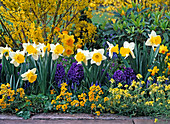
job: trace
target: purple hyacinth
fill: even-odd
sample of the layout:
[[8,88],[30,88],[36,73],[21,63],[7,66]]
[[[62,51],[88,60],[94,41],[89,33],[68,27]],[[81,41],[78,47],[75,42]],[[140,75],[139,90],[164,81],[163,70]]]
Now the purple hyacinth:
[[61,82],[64,80],[65,74],[65,70],[62,64],[57,64],[57,66],[55,74],[55,79],[56,83]]
[[113,76],[113,78],[114,78],[116,82],[122,82],[126,81],[126,77],[122,71],[121,70],[117,70],[117,72],[116,70]]
[[84,74],[83,67],[81,64],[77,64],[77,62],[76,62],[72,63],[72,64],[69,70],[67,75],[68,79],[72,81],[72,83],[77,83],[79,86],[79,82],[82,82],[80,81],[84,78]]
[[126,77],[126,81],[129,85],[131,82],[131,81],[136,80],[136,75],[133,69],[128,67],[128,68],[125,69],[124,74]]

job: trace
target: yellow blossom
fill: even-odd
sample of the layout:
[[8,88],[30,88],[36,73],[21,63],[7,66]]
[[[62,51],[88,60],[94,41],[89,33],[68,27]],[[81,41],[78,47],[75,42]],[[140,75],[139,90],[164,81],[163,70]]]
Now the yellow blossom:
[[153,77],[157,72],[158,74],[159,68],[158,70],[157,66],[153,66],[155,67],[153,69],[149,69],[147,70],[152,73],[151,74]]
[[36,81],[37,77],[37,74],[35,74],[36,70],[36,68],[31,69],[33,70],[29,70],[20,76],[24,79],[21,80],[27,80],[31,83],[34,83],[32,82]]

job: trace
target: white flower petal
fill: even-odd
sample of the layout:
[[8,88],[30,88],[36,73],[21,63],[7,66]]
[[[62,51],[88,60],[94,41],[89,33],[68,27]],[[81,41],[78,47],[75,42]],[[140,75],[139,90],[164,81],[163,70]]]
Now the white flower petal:
[[145,45],[148,46],[152,46],[151,41],[150,43],[150,38],[146,41]]
[[132,58],[135,58],[135,56],[132,50],[131,52]]
[[155,31],[153,30],[152,30],[150,35],[149,33],[149,37],[154,36],[152,37],[156,37],[157,36]]
[[36,68],[34,68],[31,70],[35,75],[36,69]]
[[133,42],[132,41],[129,45],[129,49],[132,50],[134,50],[135,46],[135,43]]
[[129,44],[130,45],[126,40],[123,45],[124,48],[129,48]]
[[38,59],[38,54],[33,54],[32,57],[35,58],[33,59],[37,61]]
[[59,55],[58,54],[54,54],[53,52],[52,56],[52,60],[54,60],[58,59]]

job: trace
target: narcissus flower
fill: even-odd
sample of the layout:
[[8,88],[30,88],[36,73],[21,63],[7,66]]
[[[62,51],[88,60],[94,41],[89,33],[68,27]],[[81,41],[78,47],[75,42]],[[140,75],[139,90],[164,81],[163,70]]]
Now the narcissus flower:
[[70,35],[66,35],[67,36],[63,39],[62,40],[63,44],[64,42],[64,46],[68,46],[73,47],[74,43],[75,40],[73,35],[69,36]]
[[103,55],[104,53],[104,49],[100,49],[98,50],[94,49],[94,51],[90,53],[91,57],[91,64],[95,63],[97,63],[95,64],[99,66],[101,63],[101,61],[106,59],[107,58]]
[[151,75],[154,76],[157,72],[158,74],[159,68],[158,70],[157,66],[153,66],[155,67],[152,69],[148,69],[148,72],[151,72]]
[[29,43],[23,43],[24,52],[27,52],[29,57],[29,55],[33,55],[31,56],[36,60],[38,60],[38,56],[41,55],[40,46],[41,45],[36,45],[35,43],[31,43],[27,42]]
[[61,55],[64,51],[64,47],[58,43],[56,45],[52,44],[51,45],[52,59],[53,60],[54,60],[58,59],[59,55],[60,57]]
[[73,53],[74,55],[74,52],[73,47],[68,46],[64,47],[65,49],[65,50],[63,54],[64,55],[70,57]]
[[42,51],[42,57],[45,55],[46,49],[48,54],[49,53],[51,49],[51,45],[53,45],[48,43],[47,45],[43,44],[40,44],[40,47]]
[[12,49],[8,47],[8,45],[5,46],[7,47],[0,47],[0,59],[2,59],[3,55],[5,56],[8,61],[9,54],[11,50]]
[[84,62],[87,66],[87,60],[91,59],[90,58],[89,52],[90,51],[86,50],[77,49],[77,55],[76,53],[75,58],[78,63],[76,64],[81,64],[81,62]]
[[126,40],[123,45],[124,46],[120,48],[120,53],[124,58],[125,56],[125,60],[129,55],[129,52],[131,54],[134,59],[135,57],[133,52],[135,45],[135,43],[134,42],[128,43]]
[[159,53],[166,54],[164,53],[168,52],[167,46],[164,46],[163,44],[160,46]]
[[20,64],[25,62],[24,52],[25,53],[24,51],[19,52],[21,51],[17,50],[16,52],[10,52],[9,55],[11,57],[12,61],[10,63],[14,64],[15,67],[18,67]]
[[107,40],[107,43],[109,46],[108,50],[109,48],[109,56],[111,59],[113,55],[113,51],[114,52],[118,54],[119,52],[118,48],[119,50],[118,45],[118,44],[115,46],[112,45],[114,44],[110,44]]
[[32,82],[36,81],[37,77],[37,74],[35,74],[36,70],[36,68],[31,69],[33,70],[29,70],[20,76],[24,79],[21,80],[27,80],[31,83],[34,83]]
[[155,31],[152,30],[151,34],[149,34],[149,38],[147,40],[145,44],[147,46],[152,46],[152,47],[154,51],[154,47],[158,47],[161,42],[161,38],[159,34],[158,36]]

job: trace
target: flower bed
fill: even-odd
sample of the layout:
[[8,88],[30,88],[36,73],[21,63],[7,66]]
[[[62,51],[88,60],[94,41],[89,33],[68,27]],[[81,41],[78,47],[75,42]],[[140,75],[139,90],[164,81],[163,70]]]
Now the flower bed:
[[[34,113],[49,112],[74,113],[90,113],[99,116],[103,113],[112,113],[133,116],[140,116],[169,117],[170,103],[170,80],[169,82],[170,68],[169,37],[170,30],[169,13],[166,7],[159,11],[154,12],[150,9],[145,7],[142,3],[130,3],[134,6],[123,7],[121,9],[125,12],[123,15],[118,6],[118,11],[113,12],[113,19],[102,29],[100,25],[92,23],[90,14],[99,7],[101,9],[102,4],[106,5],[108,4],[96,1],[93,2],[81,1],[82,5],[74,1],[53,1],[41,3],[37,1],[34,3],[19,1],[9,2],[8,0],[4,0],[1,4],[2,15],[1,24],[2,25],[0,55],[1,60],[0,69],[0,80],[1,84],[0,91],[0,108],[1,112],[10,112],[27,119]],[[23,5],[28,5],[28,8],[22,9]],[[69,17],[67,13],[72,13]],[[10,15],[9,19],[6,15]],[[47,10],[42,10],[47,7]],[[149,19],[149,21],[144,20]]]

